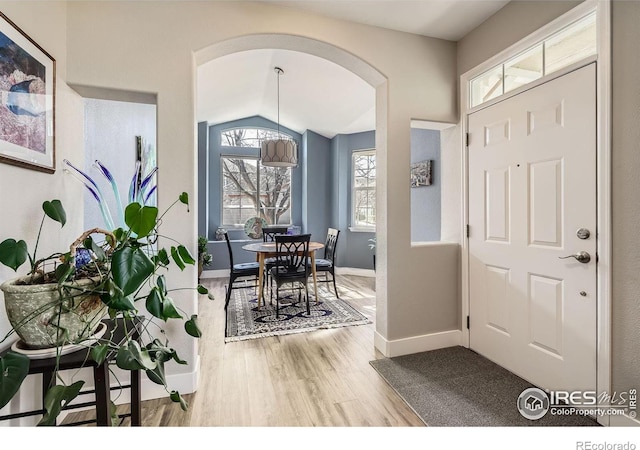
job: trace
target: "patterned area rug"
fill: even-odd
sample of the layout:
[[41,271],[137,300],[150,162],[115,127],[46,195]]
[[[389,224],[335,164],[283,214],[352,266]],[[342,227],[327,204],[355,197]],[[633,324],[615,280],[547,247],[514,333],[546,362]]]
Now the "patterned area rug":
[[320,329],[362,325],[372,323],[369,319],[355,309],[349,304],[323,289],[318,290],[320,301],[316,304],[314,296],[310,294],[311,304],[311,314],[307,316],[305,297],[298,305],[291,302],[297,299],[297,293],[281,300],[279,317],[276,318],[275,298],[271,306],[268,298],[261,308],[257,310],[257,297],[252,286],[244,289],[233,289],[227,312],[227,328],[225,342],[229,342],[312,331]]

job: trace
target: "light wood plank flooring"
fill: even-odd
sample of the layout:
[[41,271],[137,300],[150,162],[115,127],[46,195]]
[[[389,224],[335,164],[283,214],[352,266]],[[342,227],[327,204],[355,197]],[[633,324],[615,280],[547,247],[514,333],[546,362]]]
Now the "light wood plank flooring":
[[[204,335],[200,340],[199,351],[201,358],[200,384],[197,392],[185,397],[190,404],[189,411],[183,412],[178,405],[165,399],[145,401],[142,407],[143,426],[199,427],[222,426],[333,426],[424,426],[421,420],[369,365],[369,361],[383,356],[373,346],[374,324],[356,326],[228,343],[224,344],[224,286],[228,279],[203,279],[203,283],[213,292],[216,301],[209,301],[203,295],[200,301],[199,322]],[[375,295],[373,278],[350,276],[338,276],[338,289],[342,297],[374,321],[375,317]],[[66,420],[81,420],[92,413],[75,413]],[[319,283],[320,289],[326,289],[331,284]]]

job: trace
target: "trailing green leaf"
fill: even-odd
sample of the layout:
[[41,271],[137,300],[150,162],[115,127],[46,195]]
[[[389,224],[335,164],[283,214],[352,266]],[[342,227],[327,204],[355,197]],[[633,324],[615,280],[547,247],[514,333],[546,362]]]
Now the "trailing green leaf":
[[152,259],[154,263],[160,265],[165,266],[169,265],[170,261],[166,249],[160,249],[157,254],[158,255],[154,255]]
[[70,276],[74,274],[76,268],[68,263],[63,263],[56,267],[55,272],[55,278],[58,283],[62,283],[68,280]]
[[187,411],[188,409],[188,404],[179,393],[178,391],[172,391],[170,394],[170,399],[174,402],[179,403],[183,411]]
[[132,340],[126,345],[119,347],[116,357],[116,365],[120,368],[126,370],[152,370],[156,367],[156,363],[152,359],[146,349],[142,349],[136,341]]
[[179,197],[180,202],[181,202],[184,204],[189,205],[189,197],[187,192],[182,192]]
[[158,360],[155,369],[146,369],[146,373],[149,379],[153,382],[157,384],[166,386],[166,382],[164,366],[164,362],[159,360]]
[[178,254],[179,254],[183,261],[187,264],[193,265],[196,262],[186,247],[182,245],[177,246]]
[[180,256],[176,247],[172,246],[171,249],[171,254],[172,258],[176,264],[181,269],[179,270],[184,270],[185,266],[185,264],[182,260]]
[[0,243],[0,263],[16,271],[29,257],[26,241],[22,240],[18,241],[14,239],[9,238]]
[[163,300],[163,304],[162,319],[166,321],[171,318],[179,319],[183,317],[178,313],[173,301],[170,297],[165,297]]
[[50,201],[45,201],[42,206],[42,208],[46,215],[55,221],[60,223],[63,228],[66,223],[66,213],[60,201],[61,200],[54,200]]
[[203,335],[197,324],[197,315],[192,315],[190,319],[184,323],[185,330],[188,334],[194,337],[199,338]]
[[78,381],[68,386],[62,385],[56,385],[50,388],[47,393],[44,400],[44,407],[46,411],[38,425],[50,426],[55,424],[56,419],[63,408],[79,395],[81,389],[84,384],[84,381]]
[[142,206],[138,203],[132,203],[125,208],[125,222],[129,227],[133,233],[137,235],[138,239],[145,237],[155,228],[158,214],[158,210],[156,207],[148,206]]
[[9,351],[4,357],[0,358],[0,409],[2,409],[13,397],[19,389],[29,370],[30,362],[29,358],[25,355]]
[[163,318],[163,303],[162,296],[158,288],[153,287],[147,296],[145,306],[149,313],[158,318]]
[[164,275],[159,275],[156,280],[156,284],[163,296],[167,294],[166,282],[166,279]]
[[106,344],[97,344],[91,348],[91,357],[98,365],[102,364],[105,360],[109,350],[109,346]]
[[207,288],[200,284],[197,287],[197,292],[200,294],[208,294],[209,292]]

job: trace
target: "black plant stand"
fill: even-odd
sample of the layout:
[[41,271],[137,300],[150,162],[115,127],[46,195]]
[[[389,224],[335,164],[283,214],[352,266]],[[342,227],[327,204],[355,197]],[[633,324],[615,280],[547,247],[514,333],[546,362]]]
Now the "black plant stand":
[[[130,372],[131,384],[110,388],[109,364],[115,357],[115,352],[111,352],[102,364],[98,365],[91,357],[89,349],[83,349],[60,357],[59,370],[77,369],[83,367],[93,367],[94,390],[81,391],[80,396],[84,395],[95,394],[95,400],[66,406],[63,410],[68,410],[94,406],[96,410],[96,419],[63,424],[66,426],[83,425],[95,422],[98,426],[111,426],[110,401],[110,390],[131,389],[131,413],[119,415],[120,422],[127,417],[131,417],[131,426],[141,426],[141,385],[140,372],[136,370]],[[139,319],[132,321],[119,318],[114,320],[108,319],[102,321],[108,326],[104,336],[109,336],[110,342],[124,342],[127,337],[139,340],[139,331],[136,325],[140,323]],[[43,402],[45,394],[51,385],[56,362],[56,357],[44,359],[30,359],[29,375],[42,373],[42,388]],[[22,412],[8,415],[0,416],[0,421],[38,415],[42,415],[46,412],[43,405],[43,409]],[[5,351],[0,356],[4,356],[8,351]]]

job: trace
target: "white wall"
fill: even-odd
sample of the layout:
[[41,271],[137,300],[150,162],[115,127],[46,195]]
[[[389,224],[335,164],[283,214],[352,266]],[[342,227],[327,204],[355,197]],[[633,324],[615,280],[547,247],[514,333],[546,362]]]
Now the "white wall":
[[[82,231],[82,193],[78,183],[62,172],[62,158],[83,162],[83,144],[82,121],[83,108],[82,99],[66,85],[67,42],[66,29],[66,3],[51,1],[33,2],[11,2],[1,1],[0,10],[42,47],[56,60],[57,80],[56,86],[55,139],[57,171],[52,175],[0,163],[0,241],[10,237],[25,239],[32,250],[42,216],[41,203],[46,200],[60,199],[65,207],[69,221],[61,231],[59,224],[49,221],[45,222],[38,254],[42,255],[64,250]],[[39,377],[33,377],[26,386],[23,395],[1,410],[0,415],[17,410],[21,401],[24,407],[35,405],[37,400],[29,391],[30,385],[35,393],[39,391]],[[0,269],[0,283],[17,275],[3,265]],[[10,328],[3,314],[0,314],[0,335],[4,336]],[[6,348],[11,342],[3,342],[0,348]],[[0,426],[6,426],[8,422],[0,422]],[[0,308],[5,309],[2,300]],[[26,273],[22,267],[20,274]]]
[[[406,335],[404,318],[410,314],[412,298],[425,288],[420,276],[413,276],[411,268],[421,266],[425,273],[440,273],[443,280],[455,284],[455,269],[444,269],[421,248],[410,248],[409,168],[410,152],[409,124],[412,118],[448,122],[456,121],[455,43],[370,27],[252,2],[168,2],[69,2],[69,80],[76,84],[158,93],[158,160],[161,171],[170,172],[174,176],[162,179],[159,202],[162,209],[184,189],[195,197],[196,154],[195,150],[194,53],[234,37],[264,33],[283,33],[310,38],[331,44],[367,62],[387,78],[388,84],[378,86],[378,102],[386,96],[388,116],[378,115],[388,129],[378,133],[376,146],[380,156],[381,189],[389,195],[381,195],[378,253],[380,260],[378,287],[379,304],[377,330],[388,339]],[[195,246],[196,215],[175,214],[167,217],[163,231]],[[195,281],[195,271],[189,270],[171,277],[172,285],[187,285]],[[184,294],[177,299],[188,313],[196,310],[196,296]],[[185,340],[176,347],[189,358],[196,350],[191,341]]]

